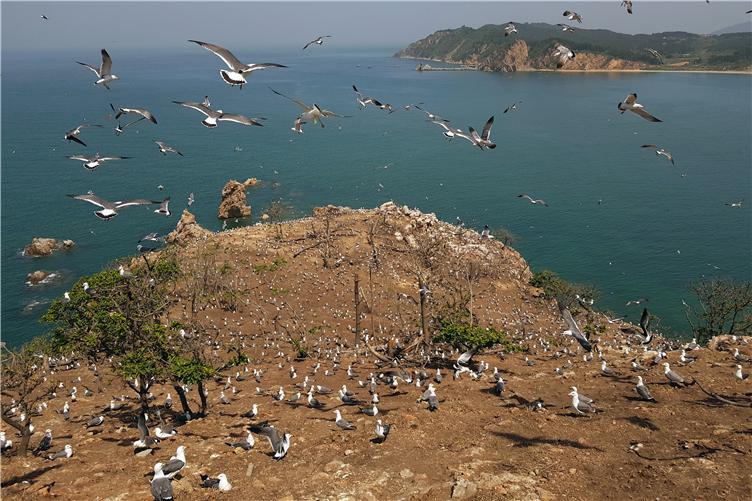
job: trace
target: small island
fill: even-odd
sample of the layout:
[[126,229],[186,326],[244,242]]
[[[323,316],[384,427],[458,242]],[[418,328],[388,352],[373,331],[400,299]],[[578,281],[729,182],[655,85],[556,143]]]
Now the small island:
[[505,35],[505,25],[485,25],[476,29],[464,26],[456,29],[439,30],[397,52],[395,57],[454,63],[484,71],[510,72],[555,70],[556,66],[551,52],[555,45],[562,43],[577,55],[558,71],[699,71],[752,73],[752,32],[727,33],[716,35],[701,35],[684,32],[666,32],[650,34],[630,35],[602,29],[588,29],[577,27],[574,32],[563,32],[560,27],[544,23],[516,23],[517,33]]

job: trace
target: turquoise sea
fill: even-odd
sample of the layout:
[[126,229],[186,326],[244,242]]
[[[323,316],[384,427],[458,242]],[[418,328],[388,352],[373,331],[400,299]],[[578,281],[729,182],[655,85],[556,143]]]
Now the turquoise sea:
[[[37,321],[49,300],[62,294],[79,275],[97,271],[117,257],[136,252],[137,240],[151,231],[168,232],[174,227],[191,191],[196,195],[192,210],[202,225],[218,231],[222,223],[215,218],[222,186],[229,179],[259,178],[264,184],[248,191],[255,219],[271,201],[279,199],[294,206],[297,216],[326,203],[370,208],[391,199],[475,228],[504,226],[518,237],[517,247],[534,269],[552,269],[569,280],[593,284],[603,292],[597,306],[637,320],[642,307],[624,307],[627,300],[648,297],[648,307],[674,335],[688,335],[681,300],[691,301],[686,285],[704,276],[725,276],[749,280],[752,275],[752,77],[744,75],[661,73],[633,74],[415,72],[416,61],[390,58],[396,48],[349,51],[266,51],[262,59],[285,64],[290,68],[256,72],[242,90],[225,85],[217,74],[221,61],[187,41],[185,49],[149,53],[109,48],[119,80],[110,91],[92,85],[94,75],[74,61],[98,62],[98,50],[2,53],[2,338],[13,345],[45,331]],[[491,135],[499,147],[482,152],[459,138],[448,143],[420,112],[403,110],[401,105],[419,102],[458,126],[481,128],[491,114],[497,118]],[[126,208],[109,223],[94,217],[94,206],[65,197],[90,190],[107,199],[172,196],[170,219],[142,207]],[[212,130],[202,126],[200,113],[171,104],[173,100],[200,100],[208,94],[215,109],[267,118],[264,128],[224,123]],[[289,131],[299,110],[291,103],[273,94],[266,86],[351,117],[327,120],[324,130],[309,123],[299,137]],[[150,108],[159,125],[143,122],[115,137],[108,105]],[[74,250],[39,259],[22,257],[20,250],[36,235],[76,240]],[[89,172],[66,155],[96,152],[133,157]],[[664,123],[649,123],[631,114],[620,116],[615,106],[630,92]],[[351,85],[398,108],[392,115],[372,108],[359,111]],[[46,286],[26,287],[25,274],[38,269],[63,272],[63,280]],[[63,141],[64,132],[85,121],[106,125],[102,129],[88,128],[81,135],[89,148]],[[161,139],[182,151],[186,157],[161,156],[152,140]],[[655,143],[674,153],[676,167],[640,144]],[[551,207],[533,206],[515,197],[522,192],[547,200]],[[514,101],[522,101],[517,112],[501,113]],[[731,208],[725,203],[745,199],[743,208]]]

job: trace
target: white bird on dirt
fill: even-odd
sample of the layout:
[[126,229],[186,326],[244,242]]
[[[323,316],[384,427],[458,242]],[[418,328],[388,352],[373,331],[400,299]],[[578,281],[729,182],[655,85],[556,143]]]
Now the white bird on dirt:
[[742,366],[738,364],[737,363],[736,368],[736,369],[734,373],[735,378],[736,378],[740,380],[746,380],[749,376],[742,373]]
[[635,388],[637,392],[641,399],[646,401],[657,402],[652,396],[649,391],[646,385],[645,386],[641,376],[638,376],[638,382]]
[[664,373],[667,378],[672,386],[678,386],[682,387],[687,385],[685,380],[682,376],[670,369],[670,366],[668,362],[663,362],[664,369]]
[[572,387],[572,391],[568,394],[572,397],[572,407],[580,414],[591,413],[595,413],[596,411],[595,407],[590,404],[592,403],[585,402],[580,396],[577,391],[576,387]]

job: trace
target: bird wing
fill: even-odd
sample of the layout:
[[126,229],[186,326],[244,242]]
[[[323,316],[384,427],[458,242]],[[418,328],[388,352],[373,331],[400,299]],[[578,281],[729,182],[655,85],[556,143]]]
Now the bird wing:
[[98,160],[102,162],[106,161],[115,160],[127,159],[131,157],[115,156],[105,156],[103,157],[99,157]]
[[646,336],[649,336],[648,329],[650,321],[650,316],[647,309],[645,307],[644,309],[641,316],[639,324]]
[[80,155],[76,155],[72,156],[67,157],[72,160],[76,160],[85,162],[89,162],[93,161],[97,158],[96,157]]
[[624,104],[629,105],[631,105],[635,103],[637,97],[636,93],[632,93],[634,94],[630,94],[625,98],[624,103]]
[[657,148],[657,145],[653,144],[645,144],[640,146],[643,148]]
[[477,143],[481,141],[481,137],[473,127],[468,127],[468,130],[473,140],[473,142]]
[[113,208],[115,204],[112,203],[92,194],[86,194],[82,195],[66,195],[75,199],[85,201],[100,207],[103,208]]
[[[84,142],[74,135],[70,134],[67,137],[68,140],[76,142],[86,147],[87,146]],[[68,157],[71,158],[73,157]]]
[[100,78],[111,74],[112,62],[111,57],[105,49],[101,49],[102,62],[100,72]]
[[273,67],[283,68],[287,68],[287,66],[275,63],[256,63],[248,65],[247,69],[242,72],[244,73],[251,72],[256,70],[260,70]]
[[481,138],[484,140],[488,140],[494,120],[494,116],[491,116],[486,123],[483,129],[481,134]]
[[195,40],[189,40],[189,41],[197,44],[213,53],[217,56],[231,69],[235,71],[243,71],[247,66],[240,61],[228,50],[222,47],[212,44]]
[[314,43],[315,43],[320,39],[318,38],[309,42],[304,46],[302,50],[304,50],[309,46]]
[[175,458],[170,460],[165,464],[164,464],[162,468],[162,472],[166,475],[177,472],[183,468],[185,464],[182,460]]
[[155,478],[151,483],[151,492],[154,498],[161,500],[173,499],[174,494],[172,488],[170,479],[163,477]]
[[146,109],[129,109],[128,111],[142,115],[144,117],[150,121],[155,124],[157,124],[157,120],[156,119],[150,111]]
[[139,414],[137,426],[140,433],[140,438],[143,439],[150,436],[150,434],[147,425],[146,427],[145,416],[143,412]]
[[266,437],[268,439],[271,446],[274,451],[278,451],[281,444],[281,439],[275,427],[271,426],[252,426],[249,430],[258,435]]
[[143,205],[160,204],[160,201],[154,201],[146,199],[133,199],[135,200],[122,201],[118,201],[114,203],[116,209],[118,209],[129,206],[138,205]]
[[663,121],[655,117],[646,111],[642,108],[631,108],[630,111],[631,111],[643,118],[649,121],[654,122],[661,122]]
[[258,126],[264,126],[255,120],[242,115],[234,114],[223,114],[216,120],[221,121],[229,121],[238,123],[249,126],[253,125]]
[[98,77],[100,77],[100,70],[86,63],[76,61],[77,63],[86,67],[93,71],[97,76]]
[[187,102],[173,101],[173,103],[178,104],[182,106],[196,110],[202,113],[207,116],[212,116],[213,112],[214,113],[212,109],[202,103],[191,102]]
[[165,143],[161,141],[155,141],[157,140],[153,141],[161,148],[166,150],[169,149],[169,146],[165,144]]
[[308,111],[312,109],[312,108],[301,101],[298,100],[290,97],[275,90],[270,87],[269,88],[270,90],[276,94],[286,98],[287,99],[293,102],[299,106],[306,111]]

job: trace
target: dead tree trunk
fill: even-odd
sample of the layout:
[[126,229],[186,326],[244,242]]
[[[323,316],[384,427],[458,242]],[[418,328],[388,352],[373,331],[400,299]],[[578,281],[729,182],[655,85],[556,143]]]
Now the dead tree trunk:
[[355,274],[354,279],[354,291],[355,313],[355,337],[356,343],[360,336],[360,309],[359,278],[358,274]]

